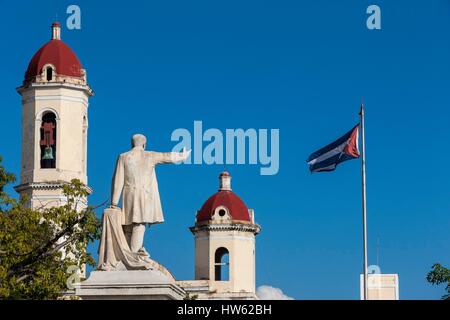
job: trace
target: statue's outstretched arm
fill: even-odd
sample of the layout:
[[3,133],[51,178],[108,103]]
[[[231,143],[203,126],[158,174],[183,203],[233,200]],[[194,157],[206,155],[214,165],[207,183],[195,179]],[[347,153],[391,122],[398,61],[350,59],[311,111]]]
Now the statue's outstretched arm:
[[183,152],[154,152],[155,162],[159,164],[159,163],[163,164],[168,163],[174,163],[186,160],[189,156],[191,152],[191,150],[187,151],[183,149]]

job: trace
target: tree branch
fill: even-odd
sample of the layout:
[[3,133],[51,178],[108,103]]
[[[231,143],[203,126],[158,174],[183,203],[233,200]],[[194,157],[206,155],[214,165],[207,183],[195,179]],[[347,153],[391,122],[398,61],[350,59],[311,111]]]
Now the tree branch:
[[16,273],[20,273],[25,267],[32,264],[40,258],[52,247],[57,243],[59,239],[63,237],[68,233],[81,221],[85,218],[86,210],[83,215],[82,213],[78,219],[77,219],[71,224],[64,229],[57,233],[54,237],[35,252],[30,252],[29,256],[20,262],[15,264],[10,267],[7,273],[7,276],[10,276]]

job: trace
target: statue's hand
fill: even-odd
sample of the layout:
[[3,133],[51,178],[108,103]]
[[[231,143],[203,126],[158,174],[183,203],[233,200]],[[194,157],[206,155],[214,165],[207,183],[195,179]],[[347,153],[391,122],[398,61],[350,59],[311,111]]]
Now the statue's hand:
[[118,209],[118,206],[113,204],[112,204],[108,207],[114,209]]
[[182,151],[181,155],[184,161],[185,160],[189,157],[189,154],[190,156],[192,150],[185,151],[187,150],[184,148],[183,149],[183,153]]
[[171,160],[174,164],[175,163],[186,160],[189,156],[192,150],[186,151],[184,147],[182,152],[172,152],[171,155]]

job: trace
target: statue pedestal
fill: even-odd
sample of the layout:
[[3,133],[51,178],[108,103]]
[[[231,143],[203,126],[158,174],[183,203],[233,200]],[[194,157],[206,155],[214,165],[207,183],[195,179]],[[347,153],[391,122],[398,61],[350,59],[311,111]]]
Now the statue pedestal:
[[75,295],[84,300],[182,300],[185,296],[185,292],[181,287],[176,284],[175,280],[168,270],[159,264],[154,262],[157,267],[151,270],[102,271],[95,271],[91,272],[89,278],[78,285],[75,290]]

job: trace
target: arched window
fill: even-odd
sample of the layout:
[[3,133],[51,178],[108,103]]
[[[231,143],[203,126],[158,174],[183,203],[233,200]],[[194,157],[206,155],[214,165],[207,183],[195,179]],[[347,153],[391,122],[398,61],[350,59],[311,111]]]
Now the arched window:
[[215,255],[215,280],[218,281],[228,281],[229,279],[229,252],[226,248],[222,247],[221,247],[216,250]]
[[51,67],[47,67],[46,71],[47,81],[51,81],[53,77],[53,69]]
[[57,140],[56,131],[56,116],[53,112],[48,112],[43,115],[42,120],[40,131],[41,164],[41,168],[56,168],[56,138]]

